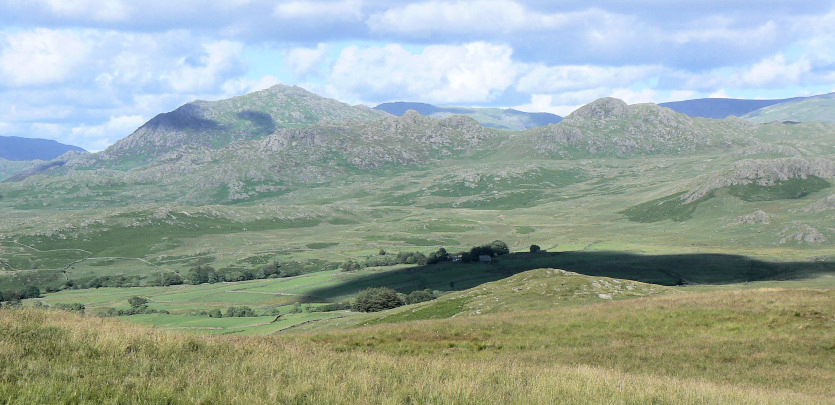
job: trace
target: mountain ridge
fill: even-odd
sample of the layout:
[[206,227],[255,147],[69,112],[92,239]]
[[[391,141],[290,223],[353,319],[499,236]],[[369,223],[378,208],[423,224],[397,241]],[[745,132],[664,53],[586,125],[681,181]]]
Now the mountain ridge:
[[37,138],[28,138],[12,136],[0,136],[0,159],[11,161],[26,161],[41,160],[46,161],[54,159],[67,152],[71,151],[86,152],[83,148],[65,144],[52,140]]
[[562,120],[561,116],[549,113],[538,112],[532,113],[519,111],[514,109],[463,107],[452,106],[441,107],[426,103],[412,102],[390,102],[378,105],[373,109],[384,111],[394,115],[401,116],[409,110],[413,110],[424,116],[431,116],[437,118],[445,118],[451,115],[467,115],[474,119],[484,126],[495,129],[522,130],[550,124],[555,124]]

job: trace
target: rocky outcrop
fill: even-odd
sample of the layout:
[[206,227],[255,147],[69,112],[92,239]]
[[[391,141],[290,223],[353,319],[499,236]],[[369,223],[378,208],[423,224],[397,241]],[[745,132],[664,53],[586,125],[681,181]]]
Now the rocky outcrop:
[[806,178],[811,175],[823,178],[830,178],[835,177],[835,159],[829,158],[816,158],[808,159],[796,157],[797,158],[765,159],[747,159],[736,162],[728,170],[718,173],[705,176],[697,181],[701,184],[692,192],[685,196],[685,202],[689,203],[700,199],[712,191],[718,189],[734,185],[745,184],[755,184],[765,186],[773,185],[780,181],[796,178]]
[[623,101],[612,98],[603,98],[584,106],[569,115],[561,123],[532,130],[532,141],[539,150],[550,152],[564,151],[566,147],[579,148],[593,154],[607,154],[624,157],[637,154],[678,153],[713,146],[721,138],[720,134],[708,134],[688,116],[653,104],[638,104],[629,106]]
[[781,237],[779,244],[785,244],[789,242],[804,243],[811,243],[816,244],[828,242],[828,238],[819,230],[809,225],[801,223],[795,222],[791,226],[784,228],[780,235]]
[[768,214],[761,210],[757,210],[750,214],[738,217],[731,225],[744,225],[765,224],[769,224],[772,216]]

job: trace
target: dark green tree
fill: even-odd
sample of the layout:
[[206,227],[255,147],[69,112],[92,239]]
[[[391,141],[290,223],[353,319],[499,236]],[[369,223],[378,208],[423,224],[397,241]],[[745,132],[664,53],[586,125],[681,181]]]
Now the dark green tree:
[[23,291],[22,296],[23,299],[30,298],[36,298],[40,297],[41,293],[39,288],[36,286],[31,285],[26,287]]
[[428,289],[424,290],[417,290],[412,292],[407,295],[406,300],[406,304],[413,304],[432,300],[436,298],[432,291]]
[[536,253],[540,251],[541,250],[540,246],[534,244],[530,246],[530,253]]
[[430,254],[426,261],[427,264],[434,264],[445,261],[449,261],[449,253],[442,247],[437,251]]
[[349,259],[344,262],[343,262],[341,266],[343,272],[344,271],[349,272],[359,270],[362,268],[362,265],[352,259]]
[[510,253],[508,245],[504,242],[500,240],[496,240],[492,242],[491,242],[489,246],[493,252],[497,255],[504,255]]
[[137,296],[133,296],[128,299],[128,303],[130,304],[133,309],[139,309],[143,307],[147,307],[148,299],[143,297]]
[[363,312],[376,312],[404,305],[403,301],[398,295],[396,291],[387,287],[380,287],[378,288],[371,288],[361,291],[357,296],[353,304],[353,310]]

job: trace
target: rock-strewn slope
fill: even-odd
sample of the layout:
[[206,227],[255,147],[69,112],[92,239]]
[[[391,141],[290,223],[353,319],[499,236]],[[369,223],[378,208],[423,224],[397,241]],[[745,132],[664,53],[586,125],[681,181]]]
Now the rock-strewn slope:
[[566,157],[577,152],[601,155],[612,155],[622,157],[645,154],[677,154],[706,148],[722,146],[734,141],[739,142],[739,134],[749,128],[750,124],[734,120],[719,121],[695,118],[652,104],[628,105],[620,99],[604,98],[582,107],[569,115],[559,124],[531,130],[531,141],[541,151]]
[[155,156],[176,149],[205,147],[217,148],[236,141],[261,139],[281,128],[301,127],[319,123],[336,123],[354,120],[363,121],[378,119],[387,114],[362,106],[353,106],[318,96],[301,88],[278,85],[268,89],[241,96],[214,102],[196,101],[182,106],[174,111],[158,115],[130,135],[107,149],[103,155],[107,157],[121,157],[134,154]]

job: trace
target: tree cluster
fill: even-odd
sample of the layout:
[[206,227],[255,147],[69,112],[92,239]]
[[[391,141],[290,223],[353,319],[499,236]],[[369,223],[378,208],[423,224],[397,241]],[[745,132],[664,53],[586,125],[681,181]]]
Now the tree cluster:
[[57,303],[52,306],[52,309],[68,311],[73,312],[78,312],[84,314],[86,308],[84,304],[80,303]]
[[127,299],[130,307],[129,309],[121,309],[109,308],[105,314],[109,316],[127,316],[141,314],[146,314],[161,313],[168,314],[169,312],[165,310],[158,310],[149,308],[147,304],[149,301],[147,298],[138,296],[133,296]]
[[24,299],[34,298],[38,298],[41,296],[41,292],[38,286],[30,285],[25,287],[21,290],[13,290],[4,292],[0,292],[0,302],[5,301],[14,304],[20,303],[19,302]]
[[437,298],[433,291],[429,289],[423,290],[416,290],[410,293],[406,296],[405,303],[408,304],[414,304],[427,301],[433,300]]
[[311,309],[312,312],[330,312],[335,311],[348,310],[352,309],[352,304],[348,301],[344,302],[331,303],[312,308]]
[[387,287],[378,287],[376,288],[369,288],[360,292],[353,302],[352,309],[359,312],[376,312],[404,305],[404,302],[395,290]]
[[168,272],[164,273],[158,273],[153,276],[149,281],[149,285],[156,286],[165,286],[178,285],[183,284],[184,280],[179,274],[172,272]]
[[203,310],[197,313],[197,315],[204,316],[208,316],[212,318],[246,317],[254,317],[258,316],[253,310],[253,309],[247,306],[242,306],[236,307],[231,305],[225,312],[218,308],[215,308],[209,311]]
[[305,263],[296,262],[294,261],[281,264],[274,262],[256,270],[246,269],[231,267],[217,270],[210,266],[197,266],[190,269],[187,275],[188,282],[195,285],[209,283],[247,281],[249,280],[284,277],[291,277],[322,270],[336,269],[334,263],[316,259],[312,259]]
[[460,253],[463,262],[469,262],[478,261],[480,256],[484,255],[493,257],[508,254],[509,252],[509,248],[507,244],[500,240],[495,240],[489,244],[472,247],[469,251]]
[[387,254],[382,248],[379,254],[365,258],[363,262],[359,262],[353,259],[348,259],[339,266],[344,271],[355,271],[367,267],[376,267],[391,266],[401,264],[409,264],[420,265],[435,264],[440,262],[449,260],[449,255],[443,247],[437,251],[432,253],[427,257],[424,253],[416,251],[410,252],[400,252],[396,254]]

